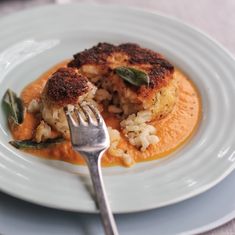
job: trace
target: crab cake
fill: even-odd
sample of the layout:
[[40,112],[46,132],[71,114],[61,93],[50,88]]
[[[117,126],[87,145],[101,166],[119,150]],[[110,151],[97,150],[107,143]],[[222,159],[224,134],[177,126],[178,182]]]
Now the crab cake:
[[69,130],[66,118],[63,109],[66,106],[68,106],[69,110],[73,111],[76,105],[85,101],[89,101],[93,98],[96,91],[96,87],[91,83],[88,80],[84,75],[79,74],[77,70],[73,68],[60,68],[49,78],[43,90],[42,95],[42,105],[41,110],[42,118],[51,126],[61,133],[67,138],[69,137]]
[[[142,110],[147,110],[151,112],[152,118],[162,118],[172,111],[177,98],[177,80],[174,76],[174,67],[160,54],[148,49],[140,47],[139,45],[130,43],[122,44],[117,46],[106,43],[99,43],[99,44],[74,55],[74,59],[67,66],[76,68],[85,75],[99,88],[95,99],[103,103],[104,103],[108,111],[120,114],[124,117]],[[135,86],[123,80],[115,71],[118,67],[123,67],[135,69],[143,72],[149,77],[149,84],[143,84],[139,86]],[[108,98],[104,98],[100,94],[104,95]]]

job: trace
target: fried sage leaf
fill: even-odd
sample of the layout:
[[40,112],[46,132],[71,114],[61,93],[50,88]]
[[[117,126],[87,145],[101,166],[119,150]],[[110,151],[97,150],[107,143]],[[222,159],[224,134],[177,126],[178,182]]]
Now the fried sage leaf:
[[18,97],[17,96],[12,90],[8,89],[4,95],[3,99],[3,103],[5,104],[8,114],[8,117],[9,121],[13,121],[14,123],[18,125],[23,123],[24,115],[24,108],[22,100]]
[[117,75],[118,75],[126,81],[135,86],[139,86],[138,87],[145,84],[149,84],[149,76],[144,72],[140,70],[134,69],[136,68],[126,67],[118,67],[114,69]]
[[37,143],[37,142],[32,140],[10,141],[9,143],[13,146],[18,149],[41,149],[49,147],[55,144],[56,144],[60,143],[64,141],[64,138],[62,137],[57,137],[59,138],[49,139],[43,142]]

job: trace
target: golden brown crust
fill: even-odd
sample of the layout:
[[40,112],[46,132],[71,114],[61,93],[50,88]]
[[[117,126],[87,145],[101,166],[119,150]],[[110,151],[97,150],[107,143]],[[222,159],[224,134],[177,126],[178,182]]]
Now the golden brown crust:
[[78,74],[76,70],[72,68],[60,68],[50,77],[46,85],[45,94],[44,94],[49,101],[50,102],[54,103],[59,106],[63,106],[67,104],[75,104],[77,101],[79,96],[80,96],[87,92],[89,88],[88,85],[88,79],[80,74]]
[[[169,81],[172,77],[174,71],[174,67],[160,54],[148,49],[143,48],[136,44],[130,43],[121,44],[118,46],[106,43],[99,43],[99,44],[89,49],[83,51],[74,55],[74,59],[67,66],[79,68],[85,65],[92,65],[106,67],[107,71],[109,71],[117,66],[125,66],[134,67],[138,69],[142,70],[147,73],[150,79],[150,83],[148,87],[145,86],[145,94],[147,88],[150,92],[151,89],[159,89],[162,87],[167,85]],[[137,89],[129,84],[126,84],[131,88],[135,90],[139,93],[144,89]]]
[[99,43],[96,45],[89,49],[85,49],[85,50],[74,55],[74,60],[73,60],[67,65],[70,67],[76,67],[78,68],[82,66],[83,65],[89,64],[102,65],[106,64],[107,60],[107,57],[112,53],[117,51],[117,47],[111,44],[105,43]]

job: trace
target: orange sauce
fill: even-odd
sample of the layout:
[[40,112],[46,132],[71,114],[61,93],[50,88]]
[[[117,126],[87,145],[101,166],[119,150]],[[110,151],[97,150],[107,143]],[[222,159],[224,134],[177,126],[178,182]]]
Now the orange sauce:
[[[157,134],[160,140],[156,145],[150,145],[146,151],[142,152],[137,149],[128,143],[128,142],[123,135],[119,145],[119,146],[133,156],[136,163],[137,162],[146,161],[161,158],[167,155],[185,143],[192,135],[199,123],[201,112],[201,103],[199,94],[193,83],[188,79],[186,75],[176,68],[175,74],[178,78],[179,82],[179,96],[173,111],[166,117],[160,120],[153,121],[152,123],[157,129]],[[37,150],[26,150],[34,155],[40,156],[49,159],[53,159],[60,160],[76,164],[83,164],[84,162],[81,156],[77,153],[73,151],[69,141],[65,141],[64,143],[58,144],[45,149]],[[21,97],[26,107],[32,99],[38,99],[45,84],[49,76],[59,68],[65,65],[67,61],[53,67],[42,75],[35,81],[25,87],[21,94]],[[34,134],[34,131],[40,120],[36,115],[27,113],[23,124],[17,127],[11,128],[14,139],[22,140],[32,138]],[[102,162],[103,166],[126,165],[121,158],[113,156],[105,152]],[[118,119],[112,116],[106,117],[105,118],[107,125],[117,129],[120,128]]]

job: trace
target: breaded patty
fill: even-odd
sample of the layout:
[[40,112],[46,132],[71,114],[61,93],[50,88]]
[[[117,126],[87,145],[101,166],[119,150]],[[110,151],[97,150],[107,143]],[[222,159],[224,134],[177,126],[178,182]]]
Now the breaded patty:
[[[143,48],[136,44],[127,43],[116,46],[108,43],[99,43],[99,44],[74,55],[74,59],[67,66],[76,68],[83,74],[87,76],[90,80],[96,84],[99,89],[106,89],[113,97],[104,103],[122,110],[124,116],[143,110],[149,110],[153,113],[153,118],[160,118],[172,111],[177,97],[177,82],[173,75],[174,73],[174,67],[160,54],[148,49]],[[134,68],[145,72],[149,78],[149,84],[145,84],[138,87],[131,84],[125,81],[115,73],[115,68],[122,66]]]
[[60,68],[49,78],[43,90],[42,95],[42,103],[41,108],[42,118],[51,126],[61,133],[67,138],[69,137],[69,130],[65,114],[64,115],[63,107],[67,105],[70,110],[73,111],[74,107],[78,104],[84,101],[88,101],[92,99],[96,91],[95,87],[85,76],[78,73],[77,69],[73,68]]
[[43,95],[42,96],[43,100],[48,104],[46,105],[60,106],[64,106],[68,104],[74,104],[78,103],[78,98],[88,93],[89,88],[91,85],[87,78],[83,75],[79,74],[77,70],[73,68],[60,68],[49,78],[43,91]]

